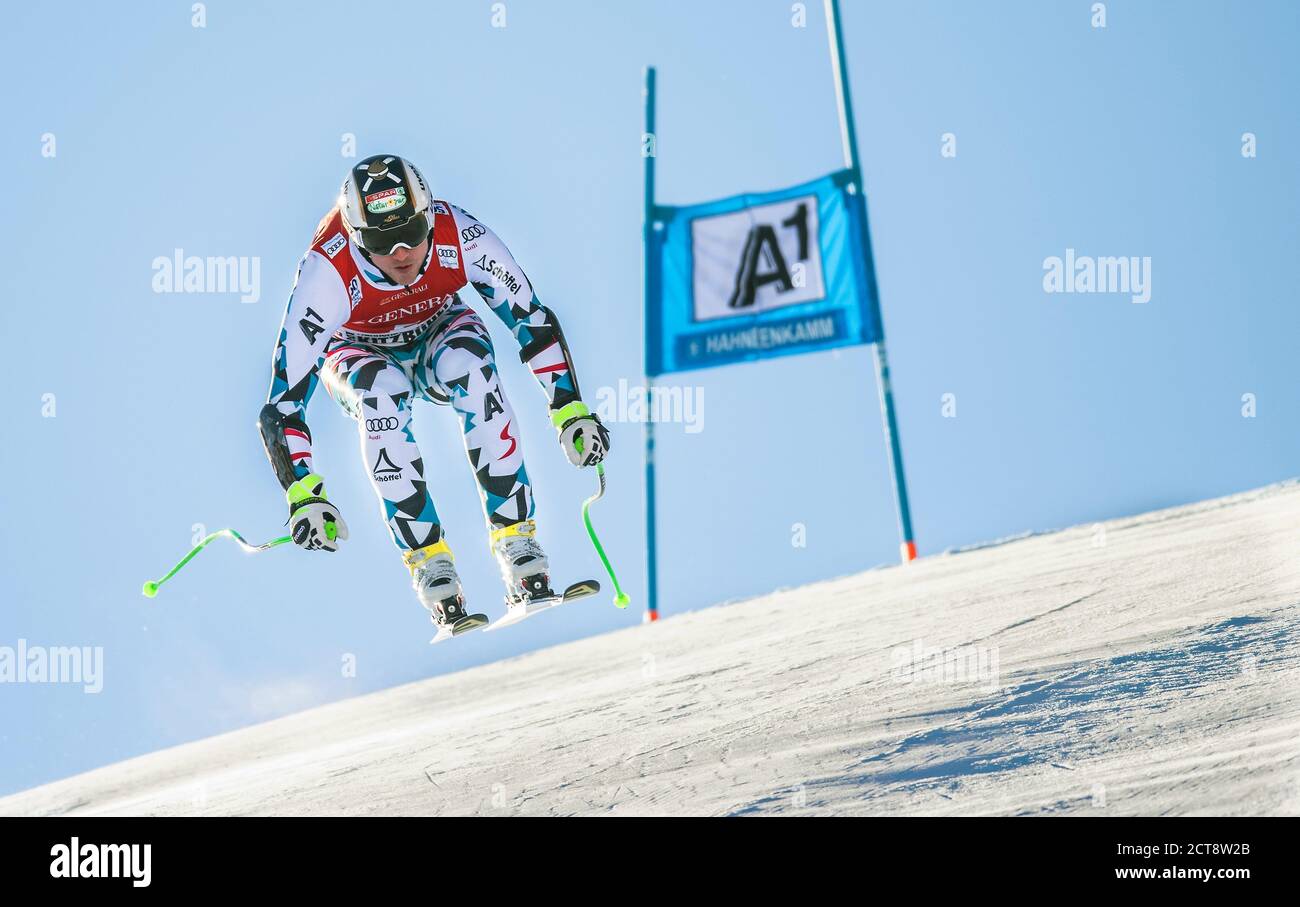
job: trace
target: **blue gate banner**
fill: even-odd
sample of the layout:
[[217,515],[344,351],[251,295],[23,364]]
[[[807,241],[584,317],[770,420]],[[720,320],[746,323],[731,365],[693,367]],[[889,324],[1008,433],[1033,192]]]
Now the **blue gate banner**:
[[745,194],[689,207],[656,206],[647,233],[647,265],[650,270],[646,320],[646,372],[653,375],[878,341],[882,333],[861,181],[853,170],[843,170],[804,184],[764,194]]

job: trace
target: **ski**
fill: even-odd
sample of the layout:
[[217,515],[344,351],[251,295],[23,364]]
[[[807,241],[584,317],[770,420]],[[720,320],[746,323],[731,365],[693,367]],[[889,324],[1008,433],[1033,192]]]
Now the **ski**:
[[510,604],[507,600],[507,614],[490,625],[484,632],[490,632],[519,623],[534,615],[557,606],[596,594],[600,591],[600,584],[595,580],[585,580],[568,585],[561,594],[533,600],[523,604]]
[[430,640],[430,644],[436,644],[457,636],[463,635],[488,625],[490,621],[486,614],[479,613],[465,615],[452,623],[439,628],[437,635]]

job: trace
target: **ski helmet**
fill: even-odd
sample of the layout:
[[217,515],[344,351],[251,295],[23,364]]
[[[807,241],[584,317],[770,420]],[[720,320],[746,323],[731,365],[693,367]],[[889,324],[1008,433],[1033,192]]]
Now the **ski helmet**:
[[375,155],[362,160],[350,170],[342,186],[339,203],[343,221],[351,239],[359,247],[370,254],[387,255],[402,246],[414,248],[426,239],[434,226],[428,186],[416,167],[404,158],[391,155]]

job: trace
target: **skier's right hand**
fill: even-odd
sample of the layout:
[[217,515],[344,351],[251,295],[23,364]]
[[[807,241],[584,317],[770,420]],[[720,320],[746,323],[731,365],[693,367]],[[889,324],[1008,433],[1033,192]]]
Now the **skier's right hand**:
[[290,485],[285,494],[290,508],[289,521],[293,542],[306,550],[338,551],[338,542],[348,538],[348,530],[336,507],[325,498],[322,478],[312,473]]
[[609,432],[596,415],[591,413],[582,401],[575,401],[552,413],[552,420],[558,432],[561,445],[567,457],[573,465],[581,467],[597,465],[603,460],[610,447]]

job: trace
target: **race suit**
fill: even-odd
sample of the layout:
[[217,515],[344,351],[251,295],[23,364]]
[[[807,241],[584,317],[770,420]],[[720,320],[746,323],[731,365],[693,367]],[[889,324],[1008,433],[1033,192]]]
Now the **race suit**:
[[438,404],[450,404],[460,418],[466,448],[490,526],[503,528],[531,518],[535,509],[514,412],[500,382],[488,329],[456,292],[470,284],[518,340],[522,357],[544,389],[552,412],[580,398],[571,358],[555,314],[540,303],[526,275],[496,234],[460,207],[435,199],[429,252],[419,276],[408,287],[395,284],[349,239],[337,207],[324,217],[300,265],[274,353],[272,385],[261,421],[264,440],[282,487],[312,472],[311,434],[306,421],[307,405],[320,378],[329,393],[357,422],[364,460],[396,546],[407,551],[438,543],[443,531],[425,480],[426,463],[411,432],[412,404],[417,395]]

